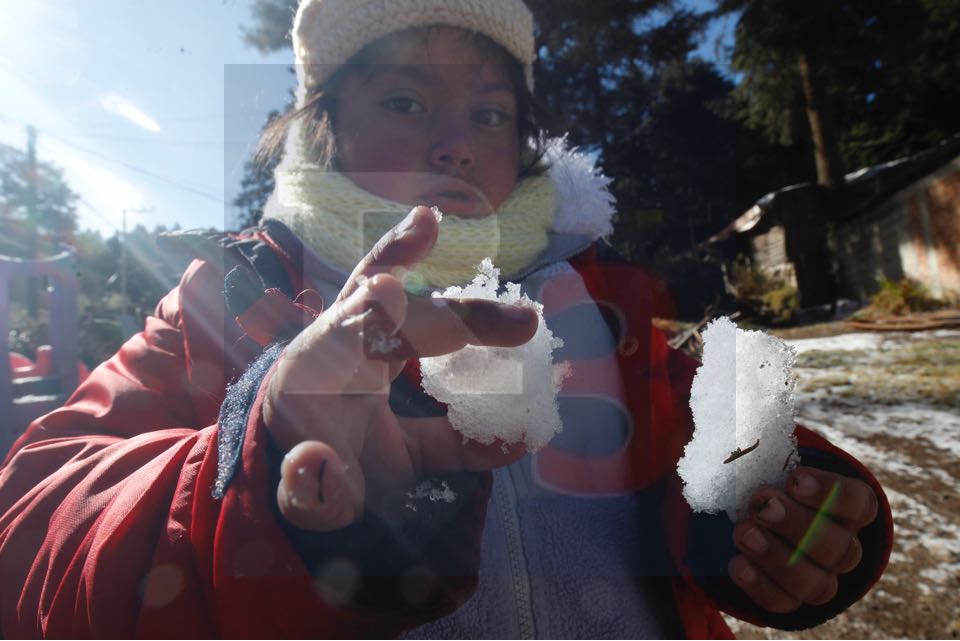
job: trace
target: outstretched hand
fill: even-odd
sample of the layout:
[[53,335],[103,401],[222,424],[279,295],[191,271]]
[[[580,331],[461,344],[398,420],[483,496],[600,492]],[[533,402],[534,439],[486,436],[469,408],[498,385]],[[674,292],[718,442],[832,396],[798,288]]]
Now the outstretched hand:
[[804,604],[820,605],[832,600],[838,590],[837,576],[853,570],[861,560],[862,550],[858,537],[859,530],[872,522],[878,512],[878,498],[870,486],[859,480],[808,467],[800,467],[794,471],[787,485],[787,493],[767,487],[755,493],[750,502],[750,516],[734,528],[734,542],[740,554],[731,559],[729,573],[734,582],[759,605],[772,612],[785,613],[794,611]]
[[487,301],[460,301],[407,295],[400,279],[405,272],[429,253],[438,236],[438,221],[427,207],[417,207],[395,228],[388,232],[359,264],[333,304],[291,342],[283,354],[268,385],[263,412],[265,426],[285,453],[277,495],[281,514],[293,524],[304,529],[326,531],[345,527],[361,517],[367,495],[410,485],[418,479],[457,471],[490,469],[511,463],[524,453],[521,447],[504,448],[500,442],[486,445],[464,441],[444,417],[415,419],[396,416],[388,405],[389,388],[409,358],[435,356],[455,351],[467,345],[516,346],[531,339],[539,323],[533,310]]

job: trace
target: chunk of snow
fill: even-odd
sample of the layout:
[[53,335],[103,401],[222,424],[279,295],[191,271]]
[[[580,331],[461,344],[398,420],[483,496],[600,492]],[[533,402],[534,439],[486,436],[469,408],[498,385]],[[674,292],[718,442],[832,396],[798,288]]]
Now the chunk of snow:
[[408,498],[415,500],[426,499],[432,502],[441,501],[450,503],[456,500],[456,493],[451,489],[446,481],[441,481],[440,487],[437,488],[433,480],[428,479],[418,484],[412,491],[407,493]]
[[563,341],[553,335],[545,323],[541,304],[520,293],[520,285],[506,282],[504,294],[499,293],[499,271],[488,257],[478,266],[478,274],[467,287],[451,287],[435,297],[494,300],[503,303],[528,307],[535,310],[539,318],[538,329],[533,338],[525,344],[511,348],[475,346],[469,345],[456,352],[441,356],[420,359],[423,389],[448,407],[448,418],[453,427],[465,437],[487,445],[499,439],[504,445],[523,442],[531,452],[545,446],[562,428],[557,399],[560,386],[567,370],[561,365],[554,366],[551,351],[562,346]]
[[798,462],[795,437],[793,395],[796,380],[791,372],[796,356],[794,350],[779,339],[761,332],[741,330],[728,318],[719,318],[710,323],[704,332],[703,364],[697,371],[692,385],[690,405],[693,413],[695,432],[678,464],[678,472],[684,482],[684,496],[693,510],[712,514],[723,510],[734,523],[746,515],[750,497],[763,485],[781,486]]

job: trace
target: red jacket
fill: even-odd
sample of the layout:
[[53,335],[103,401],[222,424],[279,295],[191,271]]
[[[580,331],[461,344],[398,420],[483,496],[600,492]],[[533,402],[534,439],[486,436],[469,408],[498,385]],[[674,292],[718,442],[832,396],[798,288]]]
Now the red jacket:
[[[361,556],[381,546],[381,534],[364,541],[363,524],[355,526],[358,536],[316,535],[307,543],[280,518],[275,508],[276,464],[259,412],[261,396],[253,385],[245,412],[239,463],[222,500],[210,492],[225,464],[218,454],[218,422],[228,385],[258,357],[260,349],[225,308],[223,297],[225,272],[245,257],[228,251],[226,259],[194,260],[178,285],[159,304],[142,331],[94,371],[63,407],[34,422],[9,453],[0,472],[0,626],[5,637],[294,637],[387,636],[451,610],[469,594],[473,578],[448,577],[434,597],[415,606],[397,600],[393,576],[375,577],[348,606],[329,598],[308,566],[318,547],[335,552],[342,546]],[[801,448],[815,448],[847,473],[856,473],[873,485],[884,509],[875,526],[877,540],[865,545],[865,570],[828,606],[780,619],[755,610],[714,581],[696,579],[688,544],[698,536],[672,470],[691,432],[686,400],[695,363],[668,348],[662,335],[650,326],[655,282],[627,266],[604,264],[591,249],[572,261],[594,298],[626,310],[628,343],[620,351],[619,362],[635,420],[644,426],[628,482],[638,489],[666,478],[673,484],[667,507],[675,531],[691,534],[671,537],[678,577],[672,582],[678,610],[689,637],[727,637],[730,633],[716,609],[722,606],[756,622],[796,626],[816,623],[860,597],[883,572],[893,535],[890,512],[878,483],[860,464],[807,430],[799,429]],[[444,533],[462,542],[464,576],[475,562],[490,480],[482,476],[478,487],[444,524]],[[253,239],[262,255],[279,256],[286,287],[295,293],[305,287],[299,271],[303,249],[262,232]]]

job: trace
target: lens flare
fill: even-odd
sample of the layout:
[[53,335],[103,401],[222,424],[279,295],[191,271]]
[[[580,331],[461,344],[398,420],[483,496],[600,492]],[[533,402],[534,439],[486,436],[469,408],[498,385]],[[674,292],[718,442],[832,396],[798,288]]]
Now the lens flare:
[[810,525],[798,544],[796,549],[792,554],[788,560],[788,567],[797,563],[811,545],[818,535],[835,504],[840,490],[840,483],[836,482],[833,486],[821,505]]

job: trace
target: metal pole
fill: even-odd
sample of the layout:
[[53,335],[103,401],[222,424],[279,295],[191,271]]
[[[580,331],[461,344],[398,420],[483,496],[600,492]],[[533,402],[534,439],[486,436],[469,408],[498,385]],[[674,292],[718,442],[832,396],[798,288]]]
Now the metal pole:
[[129,303],[127,295],[127,211],[137,214],[142,213],[148,213],[154,211],[154,207],[139,207],[135,208],[123,208],[121,240],[121,285],[122,301],[121,316],[127,316],[129,309]]
[[127,233],[126,229],[127,209],[123,209],[122,216],[121,247],[121,292],[122,300],[121,315],[125,317],[128,312],[127,285],[127,261],[126,257]]
[[[32,261],[38,258],[38,221],[37,202],[38,174],[36,156],[36,141],[37,131],[34,126],[28,125],[26,129],[27,137],[27,226],[27,258]],[[35,277],[26,278],[26,304],[29,318],[36,318],[39,304],[39,297],[40,279]]]

